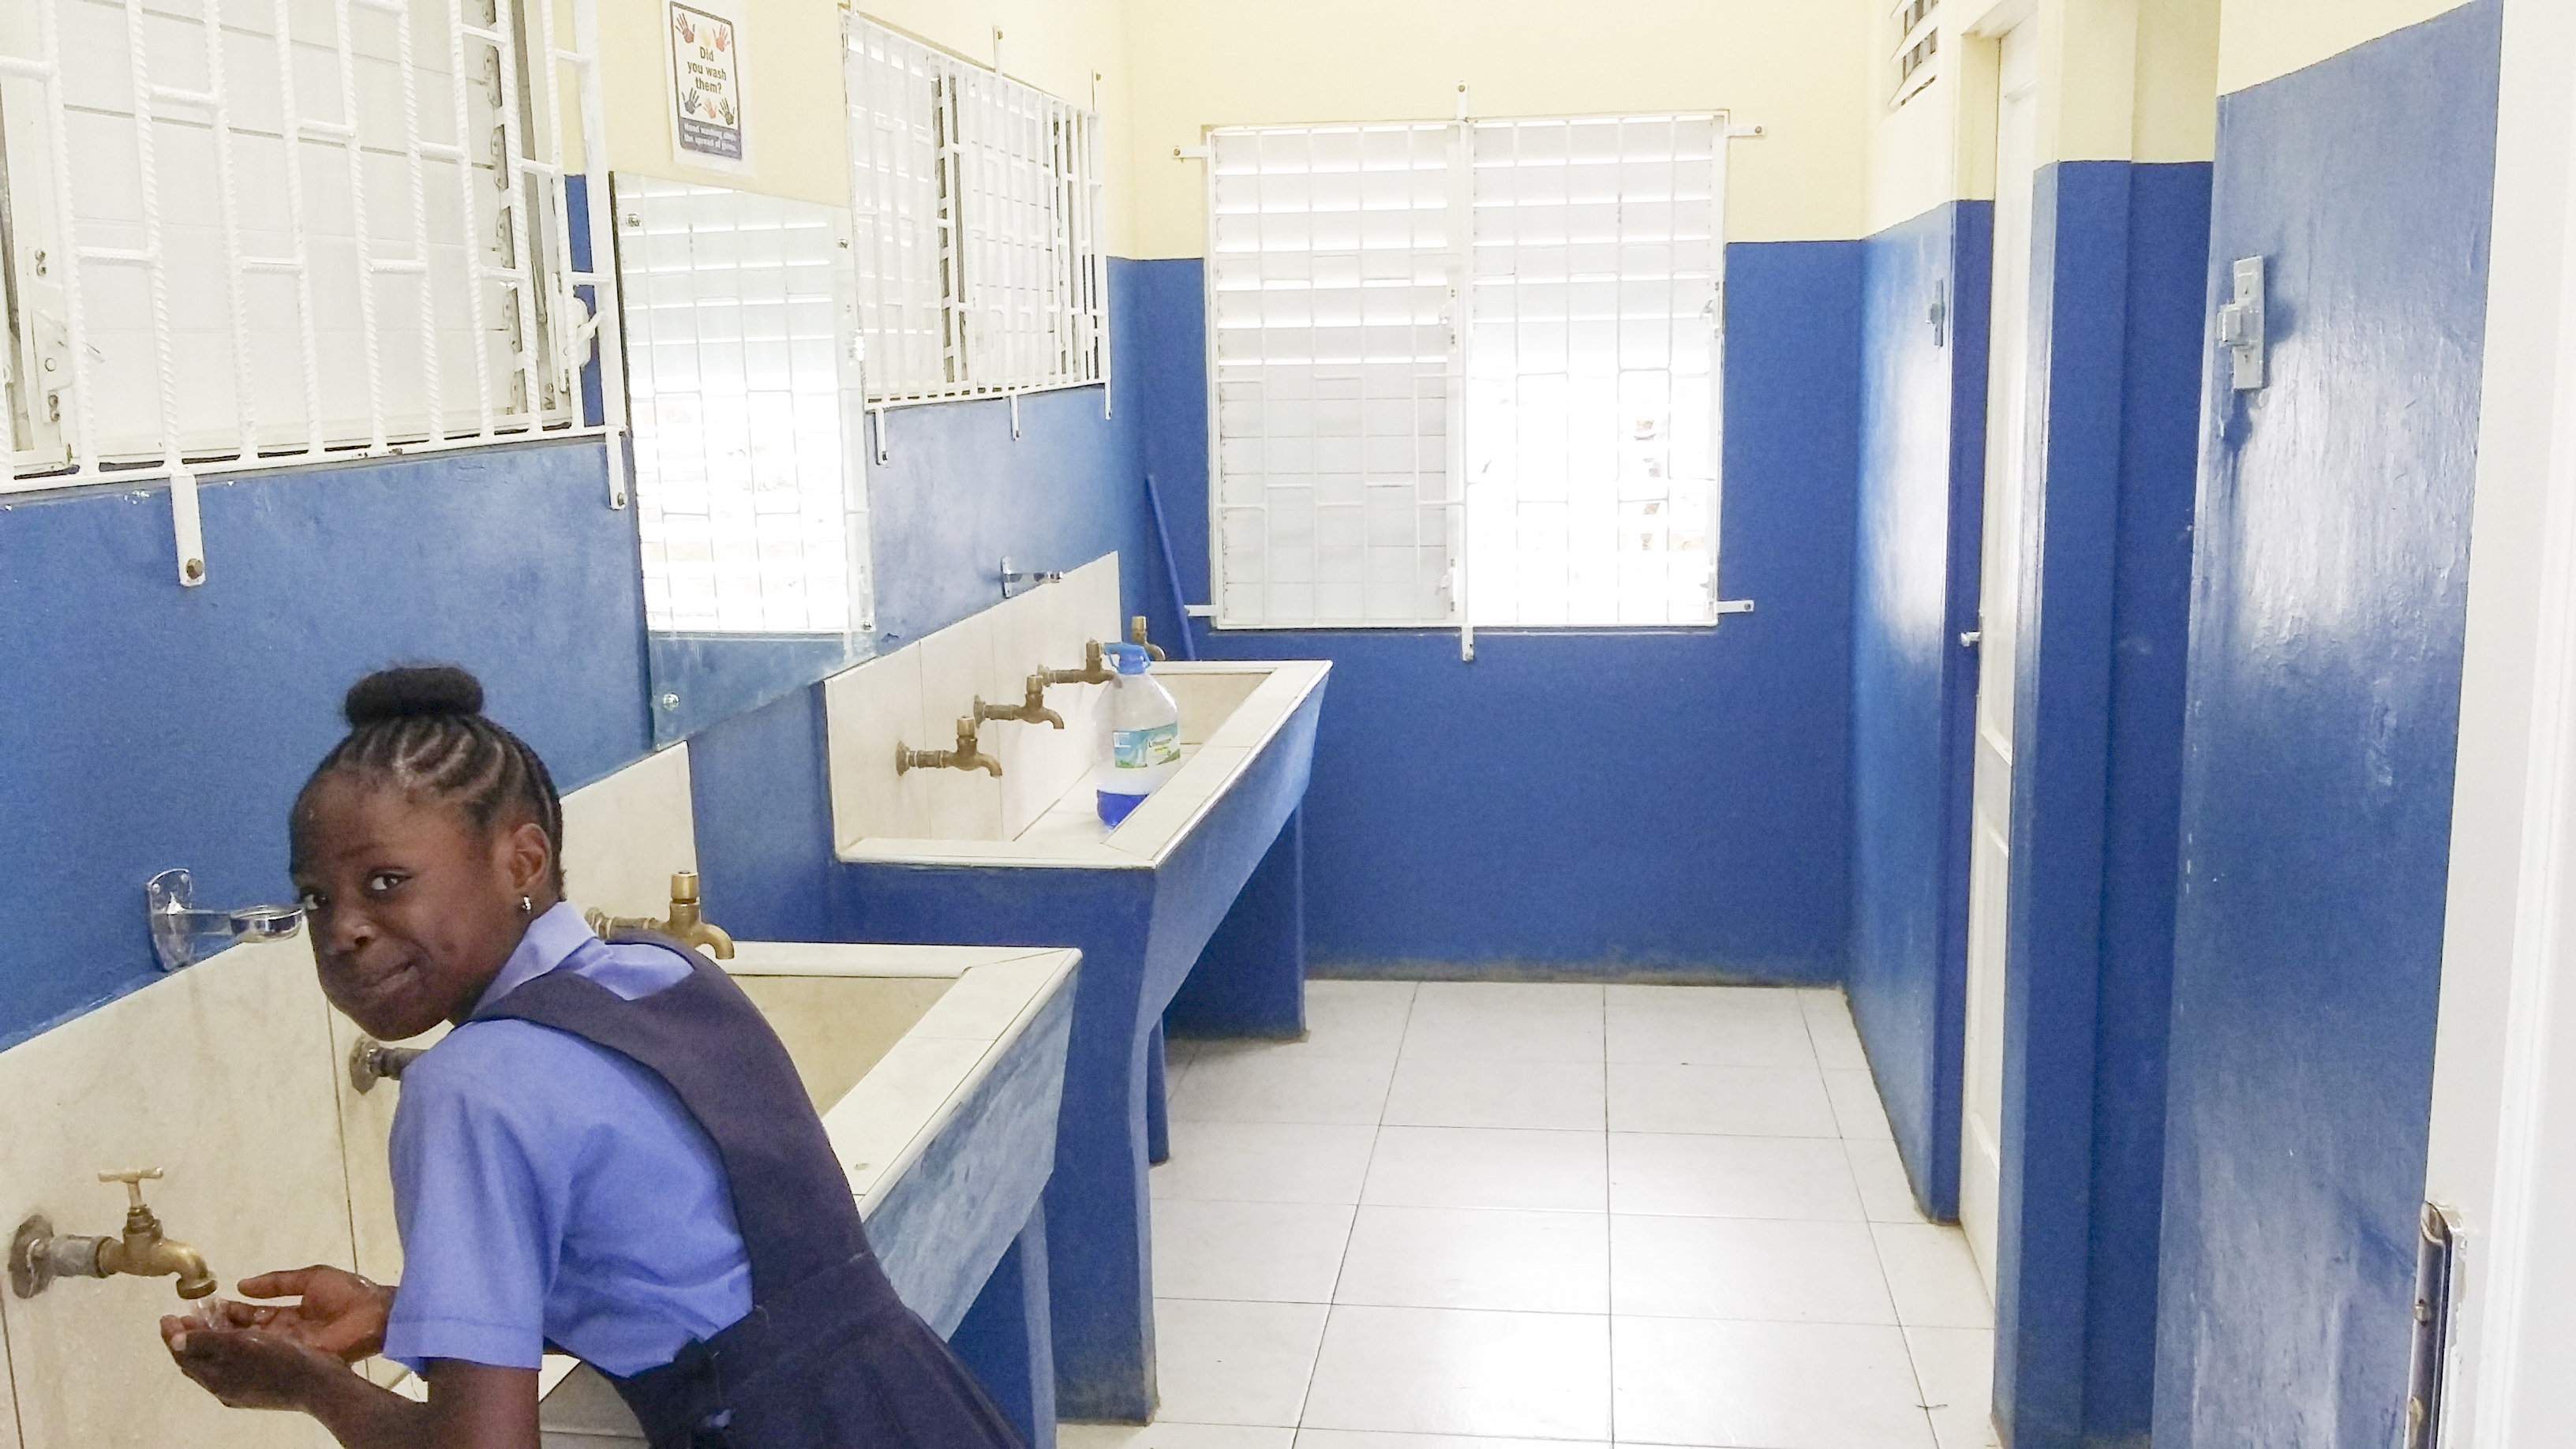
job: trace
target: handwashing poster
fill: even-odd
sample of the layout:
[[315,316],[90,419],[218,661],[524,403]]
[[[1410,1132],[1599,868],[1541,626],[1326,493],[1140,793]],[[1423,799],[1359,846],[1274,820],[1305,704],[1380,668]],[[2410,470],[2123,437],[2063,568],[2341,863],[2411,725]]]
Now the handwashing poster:
[[672,62],[673,147],[680,161],[731,171],[747,170],[738,31],[733,21],[694,6],[666,0],[667,36]]

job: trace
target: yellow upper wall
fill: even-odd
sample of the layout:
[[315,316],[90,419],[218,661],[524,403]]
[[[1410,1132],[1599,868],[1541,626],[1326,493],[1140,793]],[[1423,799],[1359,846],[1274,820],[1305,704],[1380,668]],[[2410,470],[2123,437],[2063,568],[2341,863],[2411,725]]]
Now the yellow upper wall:
[[1992,199],[1994,116],[2001,36],[2017,28],[2030,28],[2038,49],[2038,162],[2113,160],[2155,163],[2210,160],[2214,154],[2219,0],[1945,0],[1940,77],[1899,109],[1884,106],[1894,75],[1886,57],[1895,42],[1892,24],[1870,7],[1881,37],[1864,54],[1875,91],[1868,154],[1867,223],[1874,233],[1952,199]]
[[1867,133],[1858,72],[1849,59],[1863,44],[1876,0],[1618,0],[1582,7],[1528,0],[1315,0],[1295,6],[1268,0],[1127,0],[1133,108],[1136,256],[1198,257],[1205,246],[1204,166],[1171,159],[1175,146],[1197,147],[1209,126],[1446,118],[1454,113],[1456,85],[1468,84],[1471,113],[1488,116],[1585,114],[1624,110],[1724,109],[1739,123],[1762,123],[1766,138],[1733,142],[1728,158],[1727,233],[1735,241],[1839,239],[1863,234],[1862,157]]
[[2465,0],[2227,0],[2219,28],[2218,93],[2226,94],[2288,74],[2376,38],[2457,8]]
[[[675,158],[667,116],[667,57],[661,39],[661,0],[597,0],[603,39],[603,72],[611,168],[846,207],[849,201],[841,39],[843,9],[833,0],[700,0],[708,10],[735,19],[741,38],[748,175],[687,164]],[[972,5],[946,0],[889,0],[863,8],[865,16],[990,66],[994,56],[992,30],[1003,29],[1003,73],[1079,104],[1096,104],[1101,114],[1108,250],[1126,256],[1131,236],[1125,18],[1119,0],[998,0]]]

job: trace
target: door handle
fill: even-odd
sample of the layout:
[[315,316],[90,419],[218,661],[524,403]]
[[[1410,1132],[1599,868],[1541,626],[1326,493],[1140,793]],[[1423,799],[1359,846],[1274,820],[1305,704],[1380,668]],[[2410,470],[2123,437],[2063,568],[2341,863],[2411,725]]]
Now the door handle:
[[1961,647],[1974,648],[1980,645],[1983,631],[1962,631],[1958,637]]

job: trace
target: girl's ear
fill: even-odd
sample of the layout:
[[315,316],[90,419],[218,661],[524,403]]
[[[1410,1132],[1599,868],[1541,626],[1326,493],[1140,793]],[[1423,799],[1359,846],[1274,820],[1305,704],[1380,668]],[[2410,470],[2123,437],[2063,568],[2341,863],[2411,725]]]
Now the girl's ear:
[[523,822],[502,834],[499,843],[510,895],[514,897],[542,898],[551,891],[553,854],[551,843],[542,827],[533,822]]

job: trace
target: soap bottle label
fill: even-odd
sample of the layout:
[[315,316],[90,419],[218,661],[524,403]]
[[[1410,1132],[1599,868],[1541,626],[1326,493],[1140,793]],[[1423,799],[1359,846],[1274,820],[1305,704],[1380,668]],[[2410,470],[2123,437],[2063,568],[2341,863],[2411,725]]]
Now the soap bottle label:
[[1120,769],[1146,769],[1176,761],[1179,757],[1177,738],[1177,722],[1168,722],[1147,728],[1114,730],[1112,740],[1114,765]]

